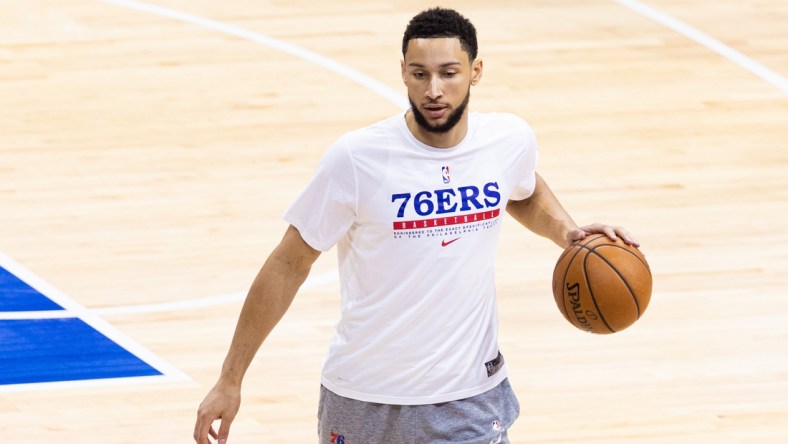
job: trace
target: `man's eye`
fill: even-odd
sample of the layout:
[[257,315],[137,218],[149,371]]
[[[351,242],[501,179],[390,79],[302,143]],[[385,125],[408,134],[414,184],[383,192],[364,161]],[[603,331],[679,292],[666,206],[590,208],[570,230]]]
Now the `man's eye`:
[[446,72],[442,75],[444,75],[444,77],[451,78],[453,77],[458,73],[454,72]]
[[417,72],[413,73],[413,75],[414,77],[420,79],[424,77],[424,73],[420,72]]

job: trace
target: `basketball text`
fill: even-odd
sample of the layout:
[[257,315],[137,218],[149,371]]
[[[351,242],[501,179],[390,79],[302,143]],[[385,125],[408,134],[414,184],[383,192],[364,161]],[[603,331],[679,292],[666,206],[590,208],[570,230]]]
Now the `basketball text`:
[[593,311],[587,309],[584,314],[580,299],[580,284],[578,283],[571,284],[567,283],[566,286],[567,293],[572,306],[572,310],[578,323],[579,323],[578,327],[588,332],[595,332],[594,327],[589,322],[588,317],[595,320],[597,317]]

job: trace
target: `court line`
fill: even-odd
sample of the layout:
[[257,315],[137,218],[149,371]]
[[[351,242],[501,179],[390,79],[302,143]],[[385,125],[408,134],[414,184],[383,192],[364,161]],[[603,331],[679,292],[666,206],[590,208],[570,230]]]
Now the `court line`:
[[78,314],[64,310],[42,310],[40,311],[0,311],[0,320],[19,320],[42,319],[56,319],[79,318]]
[[130,0],[99,0],[105,3],[136,10],[187,23],[209,29],[246,40],[277,50],[304,60],[322,67],[361,85],[384,98],[401,109],[409,108],[409,103],[405,97],[391,88],[369,76],[327,57],[303,48],[291,43],[277,39],[230,24],[187,13],[156,5]]
[[[247,294],[245,293],[235,293],[226,295],[172,302],[111,307],[92,309],[93,313],[104,316],[162,312],[187,310],[243,301]],[[334,282],[338,280],[337,272],[330,272],[308,277],[301,286],[299,292],[313,288],[326,283]]]
[[788,94],[788,80],[776,72],[768,68],[751,58],[708,35],[673,17],[656,9],[635,0],[612,0],[617,3],[675,31],[747,70]]
[[146,376],[128,377],[82,380],[30,383],[0,385],[0,393],[14,393],[34,391],[45,391],[61,389],[92,388],[128,386],[134,386],[164,382],[181,381],[187,381],[192,384],[194,384],[190,378],[175,378],[168,375],[161,376]]

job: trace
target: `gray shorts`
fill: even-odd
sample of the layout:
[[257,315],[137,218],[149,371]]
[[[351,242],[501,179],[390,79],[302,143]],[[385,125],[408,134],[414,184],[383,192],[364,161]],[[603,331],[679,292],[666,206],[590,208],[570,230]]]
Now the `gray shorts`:
[[519,415],[519,404],[507,378],[495,388],[474,397],[437,404],[421,405],[395,405],[372,403],[341,397],[321,386],[320,400],[318,412],[318,435],[320,444],[422,444],[455,443],[473,444],[508,443],[507,430]]

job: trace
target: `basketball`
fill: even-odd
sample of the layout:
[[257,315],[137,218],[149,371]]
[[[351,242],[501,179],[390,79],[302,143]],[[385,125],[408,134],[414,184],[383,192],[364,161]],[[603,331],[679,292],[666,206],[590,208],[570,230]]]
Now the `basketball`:
[[584,331],[599,334],[608,334],[620,331],[630,326],[641,317],[649,304],[652,288],[652,276],[645,257],[638,248],[628,245],[621,240],[613,241],[603,234],[595,234],[573,244],[566,249],[558,259],[553,275],[553,292],[556,304],[565,318],[576,327]]

